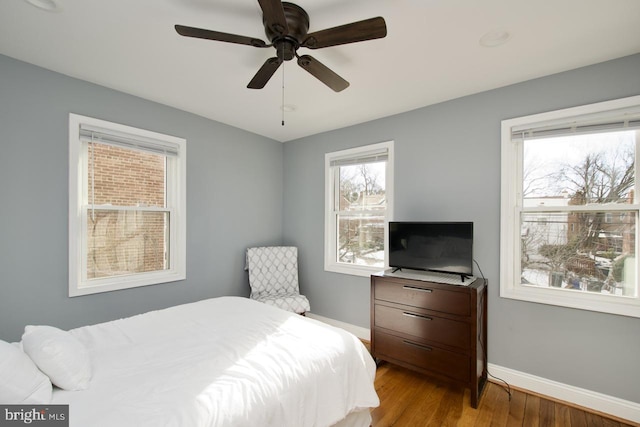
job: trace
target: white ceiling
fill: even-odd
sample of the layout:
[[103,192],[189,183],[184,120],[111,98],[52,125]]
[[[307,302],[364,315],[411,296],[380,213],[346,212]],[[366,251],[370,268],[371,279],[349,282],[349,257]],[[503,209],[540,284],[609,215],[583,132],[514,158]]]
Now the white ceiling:
[[[387,21],[387,38],[315,50],[299,49],[312,55],[351,83],[345,91],[336,94],[292,61],[284,63],[284,92],[282,66],[262,91],[245,87],[265,60],[274,55],[274,50],[178,36],[173,26],[179,24],[266,39],[257,0],[55,0],[59,10],[50,12],[36,8],[25,0],[0,0],[0,53],[55,71],[167,105],[281,141],[286,141],[383,117],[478,92],[640,52],[640,0],[293,0],[309,14],[311,32],[381,15]],[[506,44],[496,47],[482,47],[479,38],[491,31],[508,31],[511,37]],[[283,91],[285,105],[295,106],[295,111],[285,113],[285,126],[281,125]],[[52,0],[29,0],[48,5]]]

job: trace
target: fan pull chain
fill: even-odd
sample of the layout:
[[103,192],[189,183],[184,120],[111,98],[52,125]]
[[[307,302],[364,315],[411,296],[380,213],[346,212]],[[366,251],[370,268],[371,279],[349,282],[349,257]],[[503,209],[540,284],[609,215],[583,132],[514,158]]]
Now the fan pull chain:
[[284,44],[283,42],[281,46],[282,74],[282,91],[281,116],[282,122],[281,120],[281,125],[284,126],[285,124],[284,118],[285,112],[285,107],[284,109],[285,103],[285,66],[286,62],[284,59]]
[[285,65],[286,61],[283,61],[282,68],[282,102],[281,106],[282,116],[282,120],[281,125],[284,126],[285,124],[284,118],[285,112]]

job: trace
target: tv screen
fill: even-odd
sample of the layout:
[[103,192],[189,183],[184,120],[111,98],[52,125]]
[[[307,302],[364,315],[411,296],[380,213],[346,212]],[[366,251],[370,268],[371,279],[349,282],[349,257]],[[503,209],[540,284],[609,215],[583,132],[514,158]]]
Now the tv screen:
[[473,222],[389,222],[389,267],[396,269],[414,269],[472,276],[473,258],[472,252],[473,240]]

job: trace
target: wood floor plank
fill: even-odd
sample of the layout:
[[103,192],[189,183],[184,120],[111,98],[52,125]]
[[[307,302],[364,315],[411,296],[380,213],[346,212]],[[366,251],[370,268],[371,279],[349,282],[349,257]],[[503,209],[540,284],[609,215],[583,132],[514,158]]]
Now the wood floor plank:
[[[462,403],[463,394],[462,389],[452,387],[444,386],[443,389],[444,392],[434,414],[430,421],[433,425],[437,425],[445,427],[455,426],[462,412],[462,408],[463,402]],[[414,426],[417,424],[407,424]]]
[[605,418],[602,419],[603,427],[616,427],[627,426],[626,424],[622,424],[618,422]]
[[[436,408],[440,401],[445,398],[445,394],[441,384],[431,381],[422,381],[421,385],[415,388],[415,395],[411,398],[405,400],[404,404],[406,408],[395,421],[394,426],[404,426],[427,425],[434,414]],[[417,377],[422,377],[418,373]]]
[[[484,391],[485,395],[481,401],[481,408],[479,406],[480,415],[477,419],[481,419],[482,415],[484,412],[485,408],[492,410],[490,425],[499,426],[506,426],[510,415],[510,403],[508,393],[496,384],[489,384]],[[483,402],[489,402],[490,406],[486,407],[482,405]]]
[[603,421],[601,416],[595,414],[585,413],[585,417],[587,425],[590,427],[604,427]]
[[509,414],[506,426],[509,427],[522,426],[524,418],[527,395],[524,393],[514,389],[511,393],[511,399],[509,403]]
[[538,427],[539,425],[540,397],[532,395],[527,395],[526,398],[523,425],[534,427]]
[[571,420],[569,407],[565,405],[560,404],[556,404],[554,409],[555,415],[555,424],[554,422],[555,427],[565,427],[571,425]]
[[[463,393],[463,403],[464,401],[462,412],[460,418],[457,422],[457,427],[472,427],[476,425],[477,420],[480,409],[476,409],[472,408],[468,402],[470,402],[470,389],[465,389]],[[483,405],[481,401],[479,405]]]
[[431,384],[419,375],[407,370],[398,371],[398,376],[389,376],[381,382],[379,391],[378,392],[381,402],[380,406],[372,411],[372,417],[375,425],[380,427],[395,426],[399,426],[398,421],[409,407],[410,403],[418,399],[429,402],[431,393],[424,393],[426,388],[436,389],[436,387]]
[[427,397],[422,401],[420,413],[417,417],[412,416],[411,412],[405,412],[406,416],[399,421],[398,426],[432,425],[438,425],[442,422],[442,418],[438,410],[445,399],[446,391],[446,387],[441,383],[435,383],[436,386],[432,389]]
[[624,423],[608,418],[602,414],[589,412],[565,403],[526,393],[521,390],[511,390],[511,399],[501,384],[488,382],[476,410],[470,407],[470,391],[459,386],[450,385],[441,381],[389,363],[382,363],[378,368],[375,384],[381,402],[379,407],[372,410],[372,427],[440,427],[445,426],[468,427],[533,427],[537,426],[576,427],[632,427],[632,423]]
[[491,424],[494,413],[497,409],[498,403],[500,397],[498,390],[494,387],[488,387],[484,391],[484,395],[480,401],[478,407],[477,412],[476,421],[475,425],[480,426],[486,426]]
[[398,371],[396,375],[391,375],[384,378],[377,378],[376,381],[381,380],[376,389],[381,402],[379,406],[372,411],[372,417],[375,425],[385,427],[393,425],[397,419],[406,408],[406,400],[414,395],[414,389],[419,382],[419,379],[412,375],[407,371]]
[[573,407],[572,407],[568,410],[570,411],[571,419],[571,427],[586,427],[588,426],[585,412]]
[[555,403],[545,399],[541,399],[540,401],[539,422],[540,427],[553,427],[555,424]]
[[603,427],[640,427],[640,423],[630,424],[611,419],[608,418],[603,416],[604,417],[601,417]]

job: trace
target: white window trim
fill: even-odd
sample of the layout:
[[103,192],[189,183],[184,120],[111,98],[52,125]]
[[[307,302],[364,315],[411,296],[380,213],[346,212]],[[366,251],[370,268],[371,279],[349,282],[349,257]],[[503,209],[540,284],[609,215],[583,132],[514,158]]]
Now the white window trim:
[[[186,143],[185,139],[131,127],[102,120],[70,113],[69,118],[69,285],[68,292],[71,297],[183,280],[186,278]],[[86,228],[86,211],[82,206],[87,190],[84,179],[86,163],[82,160],[87,154],[86,144],[80,141],[80,125],[90,125],[116,132],[121,132],[178,146],[179,155],[167,162],[167,174],[174,178],[167,183],[171,186],[167,190],[167,208],[160,211],[169,211],[171,216],[169,261],[170,269],[124,276],[87,280],[85,275],[87,250],[85,236],[83,232]],[[154,210],[152,207],[144,210]]]
[[393,218],[393,179],[394,175],[393,171],[394,159],[393,150],[394,144],[393,140],[385,142],[352,148],[325,154],[325,222],[324,245],[324,271],[367,277],[374,273],[382,270],[384,268],[349,264],[337,262],[337,237],[335,216],[332,211],[336,193],[334,172],[335,168],[330,167],[333,160],[355,157],[374,151],[386,150],[388,154],[385,181],[385,191],[387,203],[384,225],[385,264],[384,269],[388,268],[388,224]]
[[[500,296],[506,298],[635,317],[640,317],[640,295],[633,297],[625,297],[573,291],[554,288],[539,288],[520,285],[520,211],[523,151],[522,144],[512,143],[512,130],[518,129],[571,122],[573,117],[583,117],[588,115],[601,116],[614,114],[616,110],[630,108],[640,109],[640,95],[632,97],[521,117],[502,121],[501,134],[501,206],[500,267]],[[607,210],[627,210],[639,212],[640,206],[637,201],[633,204],[613,207],[607,206]],[[640,272],[638,230],[636,230],[636,281],[640,281]],[[640,177],[638,160],[636,162],[636,177]],[[635,194],[638,201],[638,183],[636,182]],[[636,157],[640,156],[640,151],[636,151]]]

